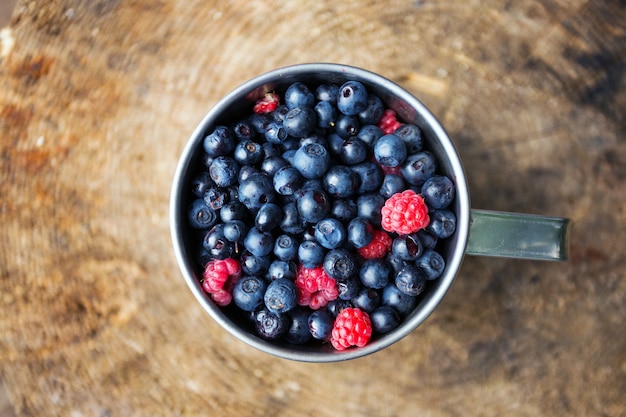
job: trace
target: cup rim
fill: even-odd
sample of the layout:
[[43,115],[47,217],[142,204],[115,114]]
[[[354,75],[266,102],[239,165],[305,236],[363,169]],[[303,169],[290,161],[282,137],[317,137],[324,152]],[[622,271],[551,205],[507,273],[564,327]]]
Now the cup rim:
[[[451,286],[463,261],[468,239],[470,219],[470,202],[468,186],[461,160],[455,146],[439,121],[424,104],[405,88],[383,76],[365,69],[347,65],[331,63],[304,63],[278,68],[261,74],[241,84],[218,101],[205,115],[193,131],[186,143],[177,163],[170,195],[169,216],[171,237],[177,263],[189,289],[205,311],[228,332],[249,345],[274,356],[304,362],[335,362],[353,359],[369,355],[393,344],[407,336],[431,315]],[[423,303],[402,322],[399,327],[359,348],[354,347],[343,351],[328,350],[324,351],[279,345],[261,338],[241,328],[226,315],[203,291],[186,249],[182,223],[186,217],[181,202],[184,198],[184,181],[192,159],[202,144],[204,134],[209,127],[218,123],[224,110],[231,107],[253,92],[284,78],[311,76],[315,74],[334,74],[346,79],[357,79],[386,90],[414,110],[443,148],[454,175],[456,194],[455,198],[457,222],[455,233],[452,238],[454,247],[449,252],[444,273],[438,280],[439,284]]]

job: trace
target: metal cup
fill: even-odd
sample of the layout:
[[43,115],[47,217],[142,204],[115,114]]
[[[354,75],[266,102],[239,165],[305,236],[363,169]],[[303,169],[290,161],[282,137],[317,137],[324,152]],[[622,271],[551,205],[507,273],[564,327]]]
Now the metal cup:
[[[402,339],[423,323],[439,304],[452,284],[466,254],[542,260],[566,260],[568,219],[471,209],[469,192],[465,174],[459,155],[444,128],[428,109],[410,93],[395,83],[377,74],[352,66],[324,63],[310,63],[276,69],[247,81],[220,100],[207,114],[193,132],[182,153],[175,174],[171,191],[170,212],[171,235],[177,260],[186,283],[199,303],[223,328],[242,341],[269,354],[288,359],[309,362],[330,362],[348,360],[374,353]],[[457,216],[456,232],[443,245],[440,252],[446,261],[446,269],[441,277],[429,283],[428,291],[421,295],[417,306],[394,331],[372,339],[365,347],[337,351],[327,344],[300,346],[267,341],[255,335],[245,314],[237,312],[235,308],[222,308],[216,305],[201,287],[202,270],[196,259],[195,240],[189,238],[193,233],[186,221],[186,211],[191,200],[190,182],[202,167],[202,143],[205,136],[217,125],[236,121],[250,112],[251,106],[269,91],[283,92],[293,82],[300,81],[313,86],[323,83],[341,84],[348,80],[357,80],[365,84],[369,92],[379,96],[388,108],[395,110],[400,120],[418,125],[424,133],[426,146],[436,157],[439,171],[453,180],[456,187],[456,196],[451,208]]]

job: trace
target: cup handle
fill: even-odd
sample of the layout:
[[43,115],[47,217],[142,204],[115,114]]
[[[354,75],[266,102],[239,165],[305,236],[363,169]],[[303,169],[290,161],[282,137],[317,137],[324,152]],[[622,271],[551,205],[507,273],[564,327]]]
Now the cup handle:
[[471,255],[542,260],[566,261],[568,257],[568,219],[535,215],[484,210],[470,210],[469,238],[465,253]]

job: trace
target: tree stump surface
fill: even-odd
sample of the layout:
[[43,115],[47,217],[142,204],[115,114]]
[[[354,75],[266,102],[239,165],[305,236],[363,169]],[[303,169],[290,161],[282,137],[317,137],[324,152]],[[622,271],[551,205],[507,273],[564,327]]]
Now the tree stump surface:
[[[2,32],[0,54],[1,223],[0,256],[0,368],[16,413],[21,416],[337,416],[517,416],[626,416],[626,238],[626,142],[626,10],[620,1],[402,1],[203,1],[145,0],[116,1],[36,0],[19,2],[9,26]],[[386,350],[358,360],[332,364],[306,364],[270,357],[234,339],[205,314],[186,286],[174,258],[168,223],[169,193],[176,162],[188,137],[206,112],[227,92],[254,76],[280,66],[313,61],[338,62],[370,69],[400,83],[424,102],[443,123],[458,148],[467,171],[473,207],[568,217],[572,220],[570,262],[558,263],[467,257],[455,283],[436,312],[412,334]]]

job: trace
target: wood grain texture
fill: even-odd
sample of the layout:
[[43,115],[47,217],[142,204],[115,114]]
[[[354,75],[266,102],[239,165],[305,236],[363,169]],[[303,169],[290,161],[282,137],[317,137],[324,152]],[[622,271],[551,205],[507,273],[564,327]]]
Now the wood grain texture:
[[[11,41],[0,56],[0,220],[3,232],[0,241],[0,368],[16,413],[21,416],[179,416],[212,415],[243,416],[454,416],[458,415],[505,416],[626,415],[626,297],[625,262],[626,98],[626,11],[620,1],[404,1],[290,1],[38,0],[19,2],[10,26]],[[352,362],[323,365],[302,364],[269,357],[235,340],[203,313],[184,284],[175,261],[169,237],[168,204],[170,185],[179,153],[196,124],[219,98],[250,77],[282,65],[316,61],[340,62],[374,70],[402,84],[427,104],[445,125],[464,159],[475,207],[562,216],[573,219],[570,263],[545,263],[467,257],[456,282],[438,310],[413,334],[385,351]]]

